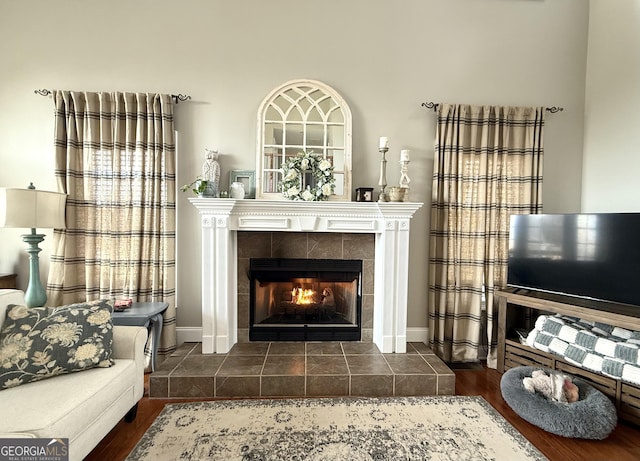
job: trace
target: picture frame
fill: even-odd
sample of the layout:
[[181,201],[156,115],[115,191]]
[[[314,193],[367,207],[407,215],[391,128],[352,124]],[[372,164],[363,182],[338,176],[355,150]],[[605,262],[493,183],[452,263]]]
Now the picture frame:
[[255,170],[230,170],[229,184],[229,188],[233,182],[241,182],[244,186],[246,199],[255,199],[256,195],[255,178]]
[[356,189],[356,201],[361,202],[372,202],[373,200],[373,188],[363,187],[361,187]]

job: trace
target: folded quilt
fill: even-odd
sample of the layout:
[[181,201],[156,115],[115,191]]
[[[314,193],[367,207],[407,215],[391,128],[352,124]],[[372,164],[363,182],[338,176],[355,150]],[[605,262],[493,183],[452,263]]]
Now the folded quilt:
[[623,368],[622,376],[622,380],[627,382],[634,383],[640,383],[640,367],[630,365],[626,364]]
[[526,342],[529,346],[543,351],[560,355],[564,355],[568,345],[568,343],[545,332],[542,332],[534,329],[528,336]]
[[635,344],[627,344],[623,343],[621,344],[616,344],[614,356],[619,358],[627,363],[636,364],[640,365],[639,352],[640,347]]
[[640,385],[640,332],[633,331],[597,322],[591,322],[572,317],[557,314],[553,316],[542,315],[536,320],[535,327],[528,335],[525,342],[531,347],[561,356],[570,362],[586,369],[629,382]]
[[597,354],[589,351],[577,345],[569,345],[564,356],[569,362],[575,364],[592,371],[603,373],[603,364],[604,358]]

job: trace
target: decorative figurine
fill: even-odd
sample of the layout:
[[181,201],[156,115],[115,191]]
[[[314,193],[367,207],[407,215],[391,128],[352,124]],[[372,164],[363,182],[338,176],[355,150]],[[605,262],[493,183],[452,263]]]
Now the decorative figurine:
[[220,179],[220,166],[217,160],[219,156],[218,150],[205,149],[205,161],[202,168],[202,180],[207,181],[206,194],[202,194],[209,196],[216,197],[218,194]]

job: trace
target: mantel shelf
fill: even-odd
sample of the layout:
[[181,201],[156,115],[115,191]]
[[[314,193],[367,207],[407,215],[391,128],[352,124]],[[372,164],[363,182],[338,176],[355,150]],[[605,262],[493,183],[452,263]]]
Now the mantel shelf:
[[363,202],[341,201],[317,201],[313,202],[280,200],[241,199],[243,200],[197,197],[193,197],[188,200],[199,210],[215,214],[236,214],[281,215],[293,214],[298,215],[329,216],[339,216],[343,215],[369,217],[411,217],[417,210],[423,206],[423,202]]

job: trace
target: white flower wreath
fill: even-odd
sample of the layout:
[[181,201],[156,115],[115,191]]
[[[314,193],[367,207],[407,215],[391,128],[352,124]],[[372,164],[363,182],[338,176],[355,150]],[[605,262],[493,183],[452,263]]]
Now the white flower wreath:
[[[303,151],[284,163],[281,169],[283,179],[281,183],[281,188],[283,196],[291,200],[316,201],[327,200],[334,190],[335,184],[335,179],[333,173],[333,167],[330,161],[317,154]],[[303,188],[303,176],[308,170],[311,174],[313,179],[313,188],[310,184]]]

